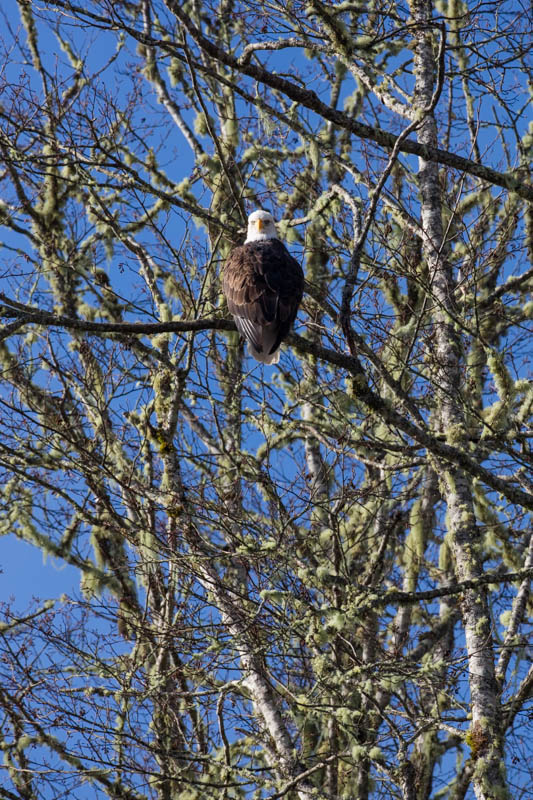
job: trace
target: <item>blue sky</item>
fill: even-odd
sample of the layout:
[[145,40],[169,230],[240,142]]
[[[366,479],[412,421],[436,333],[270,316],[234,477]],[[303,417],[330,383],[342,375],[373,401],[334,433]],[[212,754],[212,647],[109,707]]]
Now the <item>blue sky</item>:
[[[16,597],[14,607],[22,612],[36,598],[58,597],[64,593],[76,595],[79,589],[79,577],[76,569],[59,564],[51,557],[44,558],[40,550],[11,536],[0,538],[0,563],[3,569],[0,579],[2,587],[1,598],[6,600],[12,596]],[[177,135],[167,142],[166,156],[169,173],[174,180],[179,181],[190,172],[191,160],[188,146]],[[111,37],[100,32],[93,40],[92,34],[87,33],[83,48],[88,65],[92,68],[103,63],[106,46]],[[108,261],[102,260],[101,266],[110,272],[117,287],[123,287],[126,295],[135,276],[134,271],[121,273],[119,267],[120,257]],[[43,34],[41,40],[45,45],[45,52],[51,66],[59,59],[64,64],[66,58],[50,34]],[[252,376],[249,380],[249,405],[252,413],[256,412],[266,398],[262,388],[255,390]],[[106,78],[108,87],[120,96],[127,79],[117,71],[113,73],[113,78]],[[169,228],[174,242],[180,240],[185,229],[184,224],[180,226],[180,215],[174,214]],[[478,107],[488,119],[490,110],[490,99],[479,96]],[[127,71],[129,55],[126,50],[120,56],[116,66]],[[9,66],[8,75],[15,76],[22,65],[15,60]],[[278,461],[280,468],[280,480],[287,478],[287,486],[290,480],[290,473],[282,476],[285,456],[281,456]],[[480,140],[486,148],[492,143],[482,127],[480,133]],[[255,429],[249,440],[250,447],[256,445],[259,435]],[[271,62],[285,67],[283,56],[277,55]],[[291,464],[290,455],[286,460],[290,471],[299,458],[295,458]],[[147,105],[157,114],[158,110],[155,103],[151,102]],[[380,246],[376,244],[376,259],[381,256]],[[203,248],[203,231],[197,236]],[[522,118],[519,123],[522,128],[527,122]],[[415,161],[402,155],[404,162]],[[157,125],[154,116],[154,129],[157,137]],[[361,320],[361,330],[365,329],[364,319]],[[296,58],[292,52],[289,59]],[[272,191],[265,196],[272,197]],[[336,459],[332,452],[331,459]]]
[[38,548],[13,536],[0,536],[0,583],[1,589],[0,598],[4,601],[13,601],[12,606],[14,611],[24,611],[34,602],[49,598],[58,598],[64,593],[75,594],[79,588],[79,573],[74,567],[44,555]]

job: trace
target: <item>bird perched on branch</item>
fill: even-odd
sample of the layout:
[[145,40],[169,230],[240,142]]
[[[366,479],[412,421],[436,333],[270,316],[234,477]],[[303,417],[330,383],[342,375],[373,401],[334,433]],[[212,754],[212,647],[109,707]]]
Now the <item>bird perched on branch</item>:
[[294,321],[303,295],[304,275],[301,267],[278,238],[273,217],[266,211],[256,210],[248,218],[247,239],[243,245],[235,248],[230,252],[224,268],[223,287],[229,310],[241,335],[247,340],[251,355],[260,362],[268,364],[278,363],[280,342],[287,336]]

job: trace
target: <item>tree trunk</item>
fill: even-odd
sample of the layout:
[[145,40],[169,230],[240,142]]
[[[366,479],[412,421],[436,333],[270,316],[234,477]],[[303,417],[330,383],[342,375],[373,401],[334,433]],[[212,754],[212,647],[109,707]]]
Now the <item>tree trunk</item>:
[[[419,179],[424,253],[427,261],[433,295],[436,349],[435,356],[435,379],[438,401],[438,425],[450,443],[462,449],[468,448],[464,414],[461,402],[462,366],[462,342],[453,321],[458,314],[454,301],[454,284],[451,267],[446,257],[446,244],[443,231],[441,189],[437,164],[419,158]],[[461,597],[461,607],[469,666],[469,679],[472,722],[468,739],[476,765],[473,775],[473,784],[478,800],[504,799],[507,794],[500,727],[501,711],[495,672],[493,644],[486,586],[466,590]],[[483,573],[481,536],[476,520],[472,492],[472,477],[459,468],[444,462],[441,466],[441,491],[447,505],[447,523],[457,580],[462,581],[477,578]],[[435,58],[431,0],[418,0],[411,3],[412,14],[417,26],[415,60],[415,97],[420,113],[424,118],[418,130],[418,141],[423,145],[438,146],[437,127],[433,112],[428,113],[435,88]]]

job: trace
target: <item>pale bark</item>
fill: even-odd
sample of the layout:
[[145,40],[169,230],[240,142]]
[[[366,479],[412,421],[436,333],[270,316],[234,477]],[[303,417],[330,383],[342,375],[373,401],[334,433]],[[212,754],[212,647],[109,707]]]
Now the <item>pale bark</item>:
[[[529,577],[522,581],[513,603],[510,620],[506,632],[505,637],[498,661],[496,671],[497,678],[502,683],[505,679],[507,670],[519,630],[524,620],[526,613],[527,605],[531,592],[531,578]],[[530,536],[529,545],[524,564],[524,568],[529,569],[533,566],[533,531]]]
[[[450,312],[454,312],[454,284],[451,269],[445,255],[446,250],[442,222],[442,204],[438,168],[436,164],[421,158],[419,164],[419,182],[421,194],[421,210],[424,235],[423,247],[427,259],[436,306],[435,313],[437,351],[436,355],[440,429],[457,443],[468,448],[464,416],[459,398],[462,351],[460,337],[451,321]],[[466,589],[460,602],[469,664],[472,752],[477,763],[472,777],[477,800],[507,797],[500,725],[501,711],[495,671],[491,626],[486,587],[481,587],[476,591]],[[483,574],[480,534],[475,517],[470,476],[461,469],[443,463],[442,492],[447,505],[449,533],[457,580],[469,580]],[[434,88],[434,62],[433,39],[431,32],[432,0],[415,0],[411,5],[413,17],[419,27],[416,33],[415,66],[415,97],[421,114],[429,107]],[[433,114],[427,114],[418,131],[420,144],[437,147],[437,126]]]
[[[370,139],[391,151],[397,140],[396,136],[377,127],[363,124],[344,113],[322,102],[314,91],[301,87],[255,63],[244,64],[203,35],[201,31],[194,25],[186,11],[182,10],[176,0],[167,0],[168,5],[203,51],[212,58],[284,94],[289,98],[320,115],[325,119],[351,132],[362,139]],[[434,143],[425,142],[419,138],[417,142],[409,139],[403,142],[400,150],[420,156],[435,164],[442,163],[466,172],[515,192],[524,199],[533,200],[533,189],[520,181],[512,175],[502,173],[441,149]],[[145,42],[145,38],[130,30],[131,34]]]
[[[527,111],[526,23],[511,5],[492,19],[490,5],[446,3],[432,14],[430,0],[412,0],[412,6],[355,3],[140,0],[139,4],[18,1],[23,27],[3,32],[2,66],[0,221],[5,283],[0,294],[2,377],[0,530],[81,571],[83,598],[49,600],[35,613],[17,615],[4,603],[0,609],[0,702],[4,715],[0,740],[13,793],[22,785],[28,797],[77,795],[87,780],[107,796],[229,800],[251,794],[275,800],[367,800],[380,796],[425,800],[436,794],[496,800],[505,796],[501,739],[505,735],[509,786],[525,765],[515,765],[514,742],[525,737],[533,674],[523,656],[529,630],[533,552],[526,510],[532,510],[530,350],[523,335],[533,316],[527,293],[531,281],[532,219],[521,198],[532,198],[527,158]],[[241,242],[245,215],[258,205],[273,211],[290,249],[306,269],[306,294],[278,367],[262,369],[245,354],[220,293],[220,275],[229,248]],[[475,104],[482,84],[498,114],[516,115],[514,123],[486,121],[487,100],[480,103],[483,138],[477,139]],[[106,68],[94,71],[81,40],[111,48]],[[485,80],[501,63],[502,92]],[[52,36],[60,38],[61,55],[48,52]],[[492,643],[490,618],[504,634]],[[43,718],[57,731],[57,740],[43,729]]]
[[[274,690],[266,675],[260,654],[257,651],[257,644],[252,641],[250,635],[250,620],[240,612],[238,595],[233,599],[222,585],[218,575],[204,560],[204,566],[199,566],[199,577],[208,592],[213,594],[224,626],[232,636],[234,646],[240,660],[242,671],[242,684],[249,692],[257,719],[270,740],[267,751],[271,753],[271,768],[277,773],[279,781],[287,781],[294,785],[299,800],[326,800],[325,795],[312,786],[304,775],[300,780],[299,775],[308,772],[299,759],[279,706]],[[189,539],[193,548],[198,547],[192,530]]]

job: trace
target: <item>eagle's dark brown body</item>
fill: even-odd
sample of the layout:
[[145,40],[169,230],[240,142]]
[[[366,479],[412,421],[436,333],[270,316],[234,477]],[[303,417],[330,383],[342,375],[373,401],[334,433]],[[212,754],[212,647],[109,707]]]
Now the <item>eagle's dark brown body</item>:
[[237,328],[249,343],[251,354],[262,363],[273,363],[279,359],[277,352],[281,342],[287,336],[294,321],[303,295],[304,275],[299,263],[293,258],[280,240],[271,238],[263,241],[252,241],[234,249],[230,254],[225,265],[223,280],[223,288],[229,310],[234,317]]

